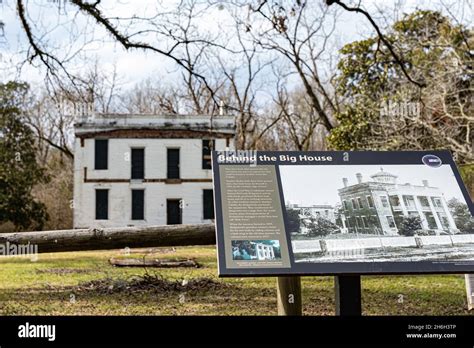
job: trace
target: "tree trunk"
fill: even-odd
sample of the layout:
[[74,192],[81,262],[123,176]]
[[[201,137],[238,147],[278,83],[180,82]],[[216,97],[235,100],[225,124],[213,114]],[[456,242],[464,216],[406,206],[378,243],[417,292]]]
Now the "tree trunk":
[[93,229],[80,229],[32,232],[4,233],[0,234],[0,246],[3,245],[11,250],[16,247],[19,250],[28,246],[35,248],[35,253],[94,250],[146,247],[177,246],[194,245],[208,245],[215,244],[215,231],[214,224],[195,224],[193,225],[176,225],[154,226],[132,227]]
[[113,265],[119,267],[146,267],[169,268],[176,268],[183,267],[198,268],[199,264],[195,261],[191,259],[170,260],[168,259],[157,259],[135,258],[126,258],[122,259],[118,258],[112,258],[108,261]]

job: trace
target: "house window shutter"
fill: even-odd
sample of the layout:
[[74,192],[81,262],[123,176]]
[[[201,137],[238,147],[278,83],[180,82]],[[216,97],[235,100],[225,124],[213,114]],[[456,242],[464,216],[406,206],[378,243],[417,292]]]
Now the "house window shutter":
[[94,168],[97,170],[104,170],[108,169],[108,139],[95,139],[95,159]]
[[205,189],[204,191],[203,189],[203,218],[206,219],[214,219],[214,209],[213,194],[213,190],[209,189]]
[[182,224],[182,217],[181,200],[179,199],[168,199],[167,202],[167,224],[169,225],[178,224]]
[[179,149],[167,149],[167,178],[170,179],[179,179],[180,177],[180,153]]
[[133,190],[132,191],[132,220],[143,220],[144,218],[144,190],[142,189],[135,189]]
[[108,189],[96,189],[96,220],[107,220],[108,218]]
[[203,139],[202,142],[202,169],[212,169],[211,153],[215,148],[215,140]]
[[144,149],[132,149],[131,152],[131,179],[144,179]]

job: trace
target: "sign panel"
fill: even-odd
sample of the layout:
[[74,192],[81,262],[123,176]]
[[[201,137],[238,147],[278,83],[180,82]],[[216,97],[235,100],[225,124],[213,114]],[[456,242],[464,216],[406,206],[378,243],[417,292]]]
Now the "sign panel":
[[219,276],[230,276],[336,274],[470,273],[474,271],[474,207],[451,156],[448,151],[370,152],[311,152],[213,151],[213,174],[218,252]]

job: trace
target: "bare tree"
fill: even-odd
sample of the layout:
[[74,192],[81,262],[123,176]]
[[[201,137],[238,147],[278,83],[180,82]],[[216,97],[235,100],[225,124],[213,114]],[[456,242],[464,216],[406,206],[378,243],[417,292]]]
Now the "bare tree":
[[[92,2],[79,0],[72,0],[64,4],[73,7],[78,13],[69,21],[60,25],[70,34],[75,32],[75,24],[79,17],[88,24],[92,24],[104,31],[122,47],[127,50],[144,50],[153,52],[171,60],[179,66],[201,80],[208,90],[212,91],[205,77],[199,74],[184,62],[178,51],[182,46],[201,42],[201,39],[180,39],[170,34],[170,29],[166,26],[170,24],[164,19],[171,14],[164,8],[157,5],[156,11],[148,17],[142,17],[135,15],[124,17],[109,16],[101,1]],[[29,3],[24,0],[16,0],[17,13],[20,24],[25,34],[30,47],[27,56],[28,62],[40,61],[47,68],[48,78],[60,84],[64,81],[62,74],[71,82],[75,84],[77,78],[68,67],[68,63],[82,51],[83,46],[68,54],[60,56],[48,43],[48,37],[49,31],[41,28],[30,21],[28,10]],[[90,40],[84,40],[84,46],[93,41],[93,35],[85,29],[73,36],[72,41],[77,41],[77,36],[90,37]],[[148,42],[142,40],[144,36],[149,37],[153,35],[155,39]],[[172,42],[166,41],[166,45],[161,43],[173,37],[177,39]],[[52,2],[45,6],[61,6]]]
[[305,1],[286,1],[270,2],[264,1],[258,6],[248,6],[249,15],[247,19],[248,33],[259,46],[268,51],[275,52],[285,58],[290,65],[288,75],[297,74],[315,114],[327,130],[331,130],[334,125],[333,114],[337,109],[329,84],[329,77],[325,80],[323,76],[324,66],[320,66],[321,58],[325,53],[331,34],[334,30],[337,16],[337,12],[320,3]]
[[73,158],[72,146],[74,141],[73,128],[74,122],[95,112],[109,113],[118,110],[118,100],[120,85],[114,65],[111,73],[104,72],[104,68],[96,64],[82,76],[78,76],[73,84],[63,83],[60,89],[51,90],[44,87],[35,88],[34,94],[30,93],[29,109],[25,116],[25,121],[33,129],[38,141],[40,154],[43,164],[48,161],[51,147],[58,150],[69,159]]
[[176,114],[183,113],[184,106],[181,96],[184,93],[176,87],[171,85],[163,85],[155,79],[149,78],[138,83],[131,89],[122,93],[121,98],[120,109],[132,114],[148,114],[152,115],[165,114]]
[[279,84],[277,97],[275,99],[275,106],[276,112],[281,112],[283,119],[274,130],[278,139],[280,144],[279,148],[286,150],[290,149],[302,151],[317,150],[324,150],[326,147],[324,140],[327,131],[312,107],[311,102],[304,89],[289,91],[286,89],[286,80],[281,80]]

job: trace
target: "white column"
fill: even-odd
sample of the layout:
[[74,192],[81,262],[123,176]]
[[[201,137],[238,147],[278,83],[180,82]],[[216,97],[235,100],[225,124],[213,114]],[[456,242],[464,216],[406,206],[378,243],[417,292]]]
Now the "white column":
[[442,203],[443,209],[447,217],[449,225],[450,228],[453,229],[457,230],[457,227],[455,222],[453,216],[452,216],[444,196],[442,197],[440,197]]
[[342,213],[340,217],[343,227],[342,228],[342,233],[347,233],[348,231],[346,224],[345,216],[346,215]]
[[429,203],[430,209],[434,217],[436,224],[438,228],[439,229],[443,229],[442,225],[439,219],[437,214],[436,209],[433,204],[432,201],[432,197],[428,197],[428,201]]
[[[415,206],[419,215],[421,220],[422,226],[424,229],[428,229],[429,228],[428,223],[424,214],[423,215],[423,210],[418,198],[418,196],[414,196]],[[429,201],[429,197],[425,197],[428,199]]]
[[405,203],[403,199],[403,196],[399,194],[397,194],[397,195],[399,199],[400,205],[402,209],[402,212],[404,216],[408,216],[408,211],[405,205]]

